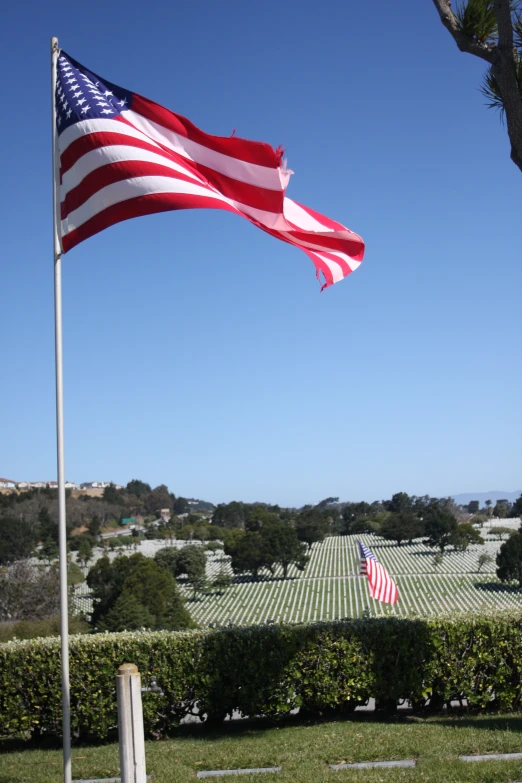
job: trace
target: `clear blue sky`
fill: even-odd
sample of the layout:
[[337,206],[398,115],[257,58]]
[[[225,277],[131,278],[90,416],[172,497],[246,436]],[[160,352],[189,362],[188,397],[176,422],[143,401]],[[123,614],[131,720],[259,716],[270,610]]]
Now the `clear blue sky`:
[[102,76],[180,112],[209,133],[238,135],[285,146],[293,175],[287,195],[349,226],[364,237],[368,248],[363,266],[346,280],[320,294],[312,264],[303,253],[269,237],[236,216],[216,211],[173,212],[127,221],[88,240],[64,257],[64,336],[66,475],[72,481],[142,479],[181,494],[220,502],[238,499],[298,505],[328,496],[373,500],[401,491],[442,496],[466,491],[521,488],[521,203],[522,175],[510,161],[507,137],[497,114],[485,108],[479,89],[483,63],[457,50],[428,0],[345,2],[206,0],[184,3],[122,1],[58,4],[30,1],[6,6],[2,16],[3,118],[1,318],[2,352],[0,475],[17,480],[55,480],[54,364],[49,39],[55,34],[66,51]]

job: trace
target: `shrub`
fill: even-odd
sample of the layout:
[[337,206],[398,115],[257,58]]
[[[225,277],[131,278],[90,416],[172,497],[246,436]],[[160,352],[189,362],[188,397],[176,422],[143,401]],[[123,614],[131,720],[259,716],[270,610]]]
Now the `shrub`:
[[[428,620],[384,618],[301,625],[275,625],[186,632],[140,632],[71,637],[70,648],[72,725],[76,736],[106,737],[116,726],[115,674],[122,662],[136,663],[146,684],[154,676],[165,695],[143,694],[146,733],[157,736],[171,732],[184,716],[195,712],[219,720],[236,710],[243,715],[266,715],[278,719],[298,707],[308,712],[347,711],[375,696],[378,705],[392,707],[405,698],[417,708],[439,707],[455,699],[467,699],[470,709],[519,710],[522,667],[522,617],[512,615]],[[0,646],[0,735],[61,733],[61,681],[58,638],[13,642]]]

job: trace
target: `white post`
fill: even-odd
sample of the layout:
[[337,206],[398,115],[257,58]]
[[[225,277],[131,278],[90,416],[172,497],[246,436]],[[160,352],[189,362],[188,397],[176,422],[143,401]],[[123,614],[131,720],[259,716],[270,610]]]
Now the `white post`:
[[146,783],[146,772],[144,738],[144,731],[141,694],[141,678],[137,667],[133,664],[124,664],[119,667],[116,679],[116,684],[118,707],[118,719],[121,783]]
[[71,783],[70,685],[69,680],[68,618],[67,561],[65,487],[63,407],[62,323],[61,262],[62,250],[58,222],[60,214],[59,203],[59,157],[56,124],[56,94],[57,64],[59,53],[57,38],[51,38],[52,111],[52,127],[53,195],[54,270],[55,292],[55,351],[56,373],[56,414],[57,436],[58,498],[58,509],[60,592],[60,625],[61,647],[62,686],[63,771],[64,783]]

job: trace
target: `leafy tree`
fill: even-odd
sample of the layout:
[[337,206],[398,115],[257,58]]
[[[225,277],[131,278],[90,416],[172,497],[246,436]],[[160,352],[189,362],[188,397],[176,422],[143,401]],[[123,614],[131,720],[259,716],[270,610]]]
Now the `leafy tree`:
[[92,535],[96,537],[100,534],[101,530],[101,520],[97,514],[93,514],[89,523],[89,530]]
[[15,517],[7,517],[0,518],[0,565],[6,564],[29,557],[33,550],[36,543],[36,538],[30,525],[26,522]]
[[488,513],[488,515],[491,515],[491,508],[492,502],[489,498],[485,501],[485,505],[487,509]]
[[69,562],[67,572],[67,584],[72,587],[82,583],[86,580],[83,572],[77,564],[73,562]]
[[38,552],[38,557],[43,560],[50,564],[52,562],[59,558],[59,547],[56,541],[52,538],[48,537],[43,542]]
[[488,522],[488,518],[486,515],[482,514],[476,514],[476,515],[472,517],[470,521],[472,525],[478,525],[481,529],[487,520]]
[[116,489],[115,485],[111,482],[108,486],[104,488],[103,495],[103,500],[108,503],[115,504],[120,504],[122,499],[121,492]]
[[189,545],[179,549],[176,562],[176,571],[175,576],[186,575],[190,578],[200,578],[205,575],[206,567],[206,556],[203,547],[199,545]]
[[122,593],[132,593],[135,597],[155,618],[155,629],[170,629],[187,628],[193,626],[193,622],[180,596],[173,576],[162,568],[153,560],[149,558],[143,558],[128,574],[123,584]]
[[465,551],[470,544],[484,544],[484,540],[476,528],[475,529],[471,523],[460,523],[457,527],[452,537],[451,542],[456,550],[461,551]]
[[235,528],[244,529],[245,525],[245,517],[244,504],[236,501],[234,501],[228,504],[219,504],[214,511],[212,518],[212,524],[224,528]]
[[137,479],[132,479],[126,486],[126,490],[127,494],[132,495],[140,499],[142,499],[152,491],[150,485]]
[[512,507],[510,502],[506,499],[501,499],[497,501],[497,502],[493,510],[493,516],[500,518],[506,518],[510,516]]
[[480,572],[483,567],[491,564],[494,562],[494,558],[490,553],[484,552],[479,555],[478,560],[478,567],[477,572]]
[[515,501],[512,507],[511,512],[514,517],[522,517],[522,493],[521,493],[520,497]]
[[423,536],[425,531],[425,526],[423,520],[418,517],[413,511],[406,508],[402,511],[397,512],[393,512],[382,522],[379,533],[384,539],[396,541],[399,547],[402,541],[406,540],[411,543],[414,538],[418,538]]
[[231,583],[231,577],[225,570],[222,565],[220,570],[212,582],[211,585],[212,590],[221,595],[227,590]]
[[403,512],[410,511],[413,507],[415,499],[404,492],[394,493],[391,499],[385,503],[386,510],[396,514]]
[[190,507],[187,500],[182,497],[177,497],[173,504],[173,513],[177,515],[189,513],[190,511]]
[[443,561],[443,555],[439,552],[433,556],[433,561],[434,569],[437,571]]
[[262,567],[270,568],[274,560],[267,551],[265,544],[260,532],[256,531],[248,531],[240,536],[230,539],[225,542],[225,553],[231,557],[231,564],[232,568],[235,573],[251,572],[256,578]]
[[144,606],[132,592],[124,591],[119,596],[114,605],[100,621],[98,625],[98,630],[113,632],[139,630],[143,628],[152,629],[156,628],[156,619],[146,606]]
[[298,539],[306,544],[309,551],[315,542],[322,541],[328,531],[328,523],[326,515],[315,509],[302,512],[297,516],[296,521],[295,528]]
[[431,546],[438,547],[442,555],[446,547],[452,543],[452,540],[457,528],[457,522],[454,516],[448,511],[439,502],[434,502],[429,506],[426,514],[425,527],[425,531],[428,542]]
[[473,515],[478,514],[480,506],[480,504],[478,500],[471,500],[467,505],[467,509],[468,513]]
[[123,589],[123,583],[133,568],[146,558],[140,553],[136,553],[129,557],[118,557],[111,563],[107,556],[100,558],[89,570],[86,580],[93,597],[93,610],[91,622],[96,627],[101,617],[105,616],[116,602]]
[[93,549],[92,542],[89,537],[85,536],[80,536],[78,544],[78,558],[84,567],[92,558],[93,554]]
[[463,52],[469,53],[485,61],[489,66],[482,85],[482,92],[486,96],[489,107],[500,109],[506,121],[507,130],[511,146],[511,159],[522,172],[522,23],[518,8],[520,4],[515,0],[468,0],[460,5],[453,11],[451,7],[451,0],[433,0],[442,22],[454,39],[459,49]]
[[516,532],[511,528],[504,526],[497,526],[492,528],[488,531],[488,535],[497,537],[497,540],[503,540],[503,536],[508,536]]
[[496,558],[497,569],[496,572],[499,579],[504,582],[516,581],[521,588],[522,586],[522,536],[520,532],[516,532],[506,540],[501,546]]
[[44,541],[48,539],[54,540],[57,545],[59,538],[58,529],[58,524],[51,516],[47,507],[42,506],[38,514],[39,536],[41,541]]
[[286,579],[289,566],[293,563],[300,570],[304,570],[309,559],[306,553],[306,545],[299,540],[295,530],[287,525],[279,523],[268,526],[261,531],[261,536],[263,544],[263,549],[270,564],[267,566],[272,570],[274,564],[280,564],[283,570],[283,575]]

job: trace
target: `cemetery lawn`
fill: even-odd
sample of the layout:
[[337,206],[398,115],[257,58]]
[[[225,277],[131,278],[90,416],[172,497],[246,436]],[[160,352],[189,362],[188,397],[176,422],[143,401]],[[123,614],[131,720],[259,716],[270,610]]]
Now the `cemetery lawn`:
[[[225,724],[221,730],[212,732],[199,725],[183,727],[174,739],[146,743],[147,771],[155,783],[185,783],[196,780],[196,773],[200,770],[281,766],[281,773],[207,779],[291,783],[319,783],[336,780],[363,783],[410,781],[429,783],[503,783],[522,780],[522,760],[465,763],[458,760],[459,755],[522,752],[522,714],[487,716],[442,716],[422,718],[405,715],[386,719],[359,713],[344,720],[305,722],[289,721],[276,726],[258,722],[234,722]],[[0,741],[0,783],[60,783],[62,776],[61,750],[56,747],[35,749],[12,740]],[[103,745],[81,745],[73,748],[73,780],[119,776],[118,746],[114,742]],[[331,771],[327,765],[350,762],[403,759],[416,759],[416,768]]]

